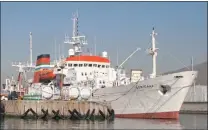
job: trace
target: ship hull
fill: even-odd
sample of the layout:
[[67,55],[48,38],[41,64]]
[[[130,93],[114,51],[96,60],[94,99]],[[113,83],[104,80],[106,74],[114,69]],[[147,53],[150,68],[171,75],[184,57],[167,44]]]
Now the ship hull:
[[189,89],[193,83],[198,73],[194,71],[184,71],[186,72],[175,73],[157,77],[153,79],[147,79],[138,83],[133,83],[125,86],[121,86],[109,88],[105,88],[97,90],[93,93],[91,100],[96,101],[104,101],[110,103],[115,112],[115,116],[121,118],[145,118],[178,119],[179,117],[179,112],[185,98]]
[[163,112],[147,113],[141,113],[125,114],[116,114],[115,116],[118,118],[138,118],[149,119],[147,118],[156,119],[178,119],[179,117],[179,112],[177,111],[172,112],[168,111],[170,112]]

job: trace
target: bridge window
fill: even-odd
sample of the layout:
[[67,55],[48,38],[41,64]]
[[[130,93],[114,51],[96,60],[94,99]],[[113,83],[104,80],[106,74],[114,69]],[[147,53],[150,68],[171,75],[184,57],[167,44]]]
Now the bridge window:
[[67,66],[67,64],[63,64],[66,66]]
[[72,67],[72,64],[68,64],[69,67]]
[[93,67],[97,67],[97,64],[93,64]]
[[82,67],[83,65],[84,64],[79,64],[79,67]]
[[85,62],[84,67],[87,67],[88,64],[87,65]]
[[89,64],[89,67],[92,67],[92,64]]
[[109,68],[109,65],[106,65],[106,68]]
[[102,65],[102,68],[105,68],[105,65]]
[[87,76],[87,73],[85,71],[85,76]]
[[77,67],[78,65],[79,64],[74,64],[74,67]]
[[98,65],[98,68],[102,67],[100,66],[102,65]]

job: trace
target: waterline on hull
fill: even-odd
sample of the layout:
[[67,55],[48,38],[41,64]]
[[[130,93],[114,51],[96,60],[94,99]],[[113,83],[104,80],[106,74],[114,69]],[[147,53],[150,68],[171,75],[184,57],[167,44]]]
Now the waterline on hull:
[[178,111],[174,111],[172,112],[164,112],[148,113],[142,113],[126,114],[116,114],[115,117],[118,118],[135,118],[150,119],[179,119],[179,113]]

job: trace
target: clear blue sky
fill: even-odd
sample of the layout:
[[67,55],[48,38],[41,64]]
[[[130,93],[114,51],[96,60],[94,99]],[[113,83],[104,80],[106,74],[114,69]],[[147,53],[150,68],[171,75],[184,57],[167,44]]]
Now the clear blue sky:
[[[1,6],[1,69],[2,79],[6,74],[11,75],[15,69],[10,66],[10,61],[25,61],[29,60],[29,32],[33,32],[33,59],[36,59],[37,55],[43,53],[50,53],[53,60],[54,56],[54,38],[56,38],[57,42],[63,44],[64,34],[67,33],[72,34],[72,20],[71,22],[72,13],[78,9],[79,11],[80,26],[79,30],[87,36],[89,45],[86,47],[93,48],[93,42],[94,36],[96,36],[97,42],[97,52],[108,51],[112,64],[116,65],[116,47],[119,47],[119,63],[121,63],[137,46],[143,49],[136,53],[125,65],[126,68],[141,68],[146,73],[150,73],[152,70],[151,57],[146,54],[144,50],[148,47],[150,40],[150,33],[154,25],[158,34],[156,41],[158,42],[157,46],[160,50],[157,59],[157,69],[158,73],[164,72],[170,70],[174,70],[183,67],[180,61],[189,66],[191,57],[193,55],[195,63],[200,63],[207,60],[207,3],[203,2],[2,2]],[[69,45],[64,44],[64,53],[66,57]]]

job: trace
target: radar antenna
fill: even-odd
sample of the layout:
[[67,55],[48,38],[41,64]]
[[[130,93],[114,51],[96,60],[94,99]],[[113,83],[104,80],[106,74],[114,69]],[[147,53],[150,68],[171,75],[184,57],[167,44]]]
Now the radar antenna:
[[65,36],[65,42],[63,43],[71,44],[73,45],[74,53],[74,55],[81,55],[82,53],[82,46],[87,44],[86,37],[84,36],[79,35],[78,24],[78,11],[74,14],[73,15],[73,19],[72,17],[73,25],[73,31],[71,39],[66,35]]

